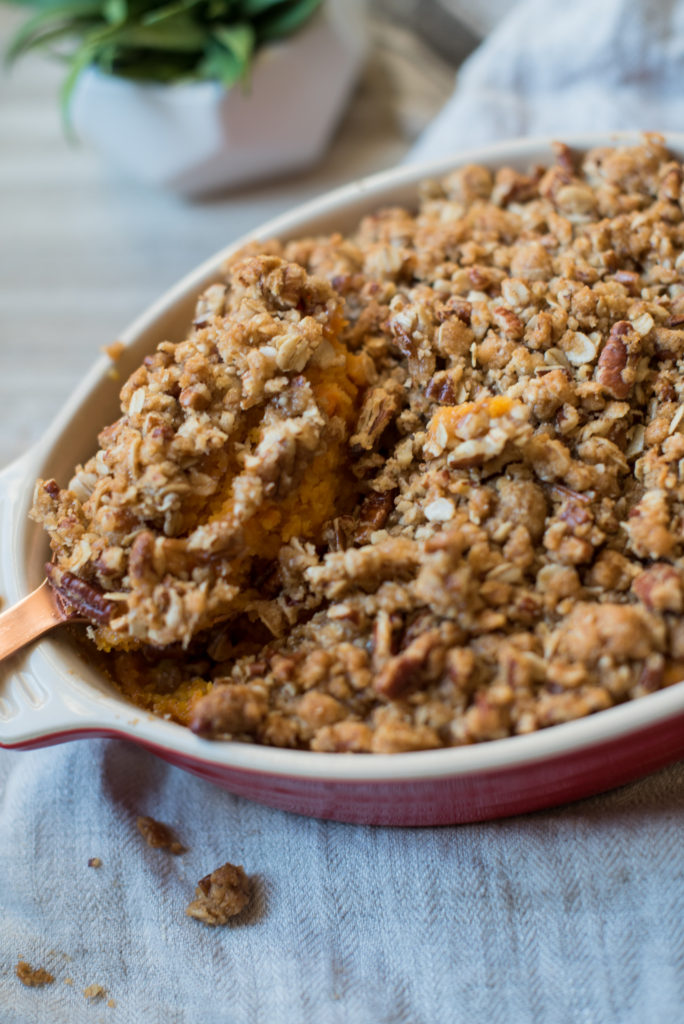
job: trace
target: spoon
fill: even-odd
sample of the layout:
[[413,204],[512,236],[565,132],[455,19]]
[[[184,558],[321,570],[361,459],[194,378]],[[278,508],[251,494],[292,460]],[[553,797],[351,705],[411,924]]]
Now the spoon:
[[86,621],[83,616],[69,609],[46,578],[40,586],[17,604],[0,614],[0,660],[8,657],[53,628],[64,623]]

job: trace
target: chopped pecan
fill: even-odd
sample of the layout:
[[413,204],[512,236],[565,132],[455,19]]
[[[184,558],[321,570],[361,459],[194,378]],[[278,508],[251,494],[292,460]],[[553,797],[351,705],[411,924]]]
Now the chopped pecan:
[[356,529],[354,535],[354,542],[361,545],[369,542],[372,533],[384,527],[392,510],[397,493],[396,488],[388,491],[381,492],[371,491],[364,499],[359,509]]
[[552,145],[557,165],[563,169],[567,174],[572,175],[576,173],[576,169],[578,162],[578,154],[574,151],[566,144],[560,141],[554,141]]
[[444,405],[452,405],[456,404],[457,398],[457,383],[455,382],[453,372],[443,370],[436,373],[431,379],[426,389],[425,395],[430,401],[434,401]]
[[638,296],[641,286],[641,279],[638,273],[630,270],[620,269],[615,272],[613,276],[617,282],[624,285],[631,296]]
[[665,666],[663,656],[655,655],[647,659],[644,663],[638,679],[638,688],[647,693],[653,692],[659,689],[662,685],[665,673]]
[[493,314],[494,322],[506,337],[517,340],[523,337],[525,327],[521,319],[511,310],[501,306],[494,307]]
[[445,653],[443,641],[439,630],[434,629],[421,634],[417,637],[402,651],[387,661],[376,677],[374,685],[377,692],[387,698],[395,698],[419,682],[423,675],[434,675],[434,661],[444,662]]
[[383,387],[374,387],[365,396],[356,427],[356,431],[350,440],[350,449],[357,454],[374,450],[378,446],[384,432],[396,416],[401,407],[401,397],[398,389],[389,390]]
[[591,522],[592,518],[585,503],[570,500],[564,504],[558,512],[558,518],[562,520],[566,523],[573,529],[577,527]]
[[614,398],[622,400],[628,398],[634,379],[634,372],[629,366],[629,354],[625,339],[633,329],[631,324],[627,321],[618,321],[611,329],[608,339],[599,357],[596,374],[596,379]]
[[656,563],[636,577],[632,584],[632,590],[649,611],[661,611],[681,612],[683,604],[682,597],[682,585],[680,575],[675,568],[667,563]]
[[396,624],[388,613],[381,609],[377,615],[373,627],[372,641],[373,661],[373,666],[376,670],[385,664],[390,657],[396,653],[397,641],[397,635]]
[[194,384],[183,389],[178,398],[179,404],[185,408],[197,411],[205,410],[211,403],[211,393],[208,387],[203,384]]
[[530,175],[523,174],[510,168],[502,168],[496,175],[495,184],[492,194],[492,201],[504,205],[512,202],[521,203],[532,200],[538,197],[538,186],[543,173],[543,168],[536,167]]
[[451,296],[444,304],[442,310],[437,312],[437,319],[440,321],[445,320],[452,316],[456,316],[461,322],[467,326],[470,324],[472,313],[472,303],[458,296]]

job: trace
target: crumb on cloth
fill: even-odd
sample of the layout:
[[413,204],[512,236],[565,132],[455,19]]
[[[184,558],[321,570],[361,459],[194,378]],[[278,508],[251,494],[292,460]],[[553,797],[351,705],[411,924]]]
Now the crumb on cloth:
[[196,889],[196,898],[186,907],[186,914],[212,926],[226,924],[228,920],[241,912],[247,905],[251,897],[251,883],[242,866],[226,863],[200,880]]
[[148,845],[154,848],[164,848],[177,855],[185,852],[185,848],[176,838],[172,830],[165,824],[147,816],[137,816],[137,827]]
[[91,984],[84,989],[83,994],[86,999],[93,1000],[103,998],[106,994],[106,990],[101,984]]
[[101,867],[102,863],[101,859],[98,857],[91,857],[88,861],[88,866],[93,868],[97,868]]
[[55,979],[52,974],[42,967],[34,968],[24,960],[19,960],[15,968],[15,973],[23,985],[27,987],[42,987],[53,983]]

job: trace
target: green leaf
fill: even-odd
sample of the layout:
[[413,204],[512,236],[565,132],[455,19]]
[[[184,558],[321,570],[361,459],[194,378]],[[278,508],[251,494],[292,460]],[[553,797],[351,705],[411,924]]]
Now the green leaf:
[[198,74],[202,79],[215,80],[221,82],[225,88],[230,88],[242,78],[245,72],[245,65],[232,52],[215,40],[210,46],[204,59],[198,67]]
[[127,0],[105,0],[102,4],[102,12],[107,22],[113,25],[123,24],[126,20],[128,15],[128,7]]
[[207,21],[220,21],[225,24],[229,24],[234,18],[234,10],[235,5],[234,0],[207,0],[206,8],[204,13]]
[[262,14],[271,8],[281,6],[285,4],[290,4],[292,0],[241,0],[239,5],[241,17],[246,18],[255,17]]
[[[142,81],[164,83],[195,80],[197,62],[193,54],[189,59],[188,54],[142,51],[128,51],[125,56],[119,53],[112,67],[102,69],[121,77],[138,82]],[[98,59],[98,67],[102,67],[100,59]]]
[[60,104],[63,124],[66,136],[73,140],[73,133],[69,113],[70,102],[77,79],[85,68],[92,62],[94,53],[97,45],[87,39],[78,49],[71,59],[69,70],[60,90]]
[[115,41],[122,47],[141,49],[163,50],[190,53],[200,53],[204,51],[209,37],[208,31],[194,22],[186,14],[178,14],[162,22],[151,25],[124,25],[118,30]]
[[275,40],[293,33],[303,25],[314,13],[320,5],[321,0],[298,0],[298,2],[288,4],[282,11],[275,10],[272,14],[265,16],[259,21],[258,36],[259,43]]
[[149,25],[156,24],[180,13],[182,13],[204,2],[204,0],[177,0],[175,2],[156,7],[150,10],[141,20],[143,25]]
[[[28,50],[41,45],[42,38],[45,33],[64,26],[73,33],[78,32],[73,20],[98,15],[102,0],[67,0],[67,2],[54,3],[40,11],[21,26],[14,34],[6,51],[5,58],[7,62],[11,63]],[[57,20],[57,27],[53,24]]]
[[246,70],[253,54],[255,41],[255,35],[253,27],[246,23],[227,26],[215,25],[212,29],[212,34],[215,39],[232,54],[238,63]]

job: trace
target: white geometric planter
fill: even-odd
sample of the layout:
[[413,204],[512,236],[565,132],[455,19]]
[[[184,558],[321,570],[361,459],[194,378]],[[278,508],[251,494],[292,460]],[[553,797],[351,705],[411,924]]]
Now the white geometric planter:
[[317,14],[298,34],[258,51],[247,88],[239,84],[228,90],[213,81],[173,85],[140,83],[88,69],[80,76],[72,99],[71,114],[76,134],[131,177],[192,196],[305,168],[322,155],[361,68],[366,48],[363,0],[327,0]]

